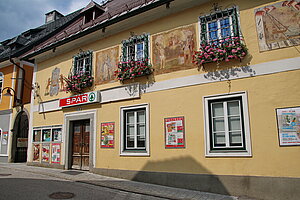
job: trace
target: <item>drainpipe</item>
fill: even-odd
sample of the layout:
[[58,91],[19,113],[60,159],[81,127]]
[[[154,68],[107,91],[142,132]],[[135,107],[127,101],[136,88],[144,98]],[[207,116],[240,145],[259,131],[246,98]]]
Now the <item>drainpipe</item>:
[[10,62],[16,66],[20,69],[22,70],[22,79],[21,92],[20,97],[21,111],[23,111],[23,96],[25,84],[25,69],[21,67],[21,66],[14,62],[12,58],[10,56],[9,58]]

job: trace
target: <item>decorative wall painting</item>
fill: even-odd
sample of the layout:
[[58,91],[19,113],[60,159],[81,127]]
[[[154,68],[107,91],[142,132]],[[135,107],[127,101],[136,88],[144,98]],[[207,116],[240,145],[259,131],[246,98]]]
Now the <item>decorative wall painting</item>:
[[259,45],[260,51],[265,51],[292,46],[300,45],[300,0],[293,0],[291,1],[284,1],[273,4],[259,8],[255,10],[255,17],[258,36]]
[[165,147],[168,148],[184,148],[185,146],[185,141],[184,122],[184,117],[173,117],[171,118],[166,118],[164,119],[165,131]]
[[114,122],[110,122],[108,123],[101,123],[101,148],[114,148],[114,127],[115,123]]
[[152,38],[153,62],[153,66],[156,74],[166,73],[169,72],[191,68],[196,67],[192,62],[192,55],[195,50],[196,46],[196,30],[194,25],[190,25],[165,32],[155,35]]
[[58,94],[59,90],[59,82],[60,74],[60,70],[59,68],[55,68],[52,72],[51,82],[50,91],[50,96],[53,96]]
[[119,59],[119,46],[115,46],[117,47],[110,48],[106,50],[101,51],[97,53],[96,54],[96,71],[95,84],[98,84],[107,83],[114,80],[115,79],[114,72],[117,68],[117,66]]

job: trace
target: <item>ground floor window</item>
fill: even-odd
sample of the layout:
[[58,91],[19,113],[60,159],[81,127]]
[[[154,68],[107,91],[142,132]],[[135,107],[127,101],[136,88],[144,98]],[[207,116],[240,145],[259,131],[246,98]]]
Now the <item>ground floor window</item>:
[[148,104],[143,104],[143,105],[124,107],[121,108],[121,150],[120,155],[149,155],[149,118]]
[[237,93],[235,94],[230,94],[206,97],[204,98],[205,102],[205,116],[206,128],[205,134],[206,140],[206,155],[211,156],[223,156],[230,155],[228,156],[241,155],[246,156],[251,154],[250,149],[250,133],[249,128],[248,109],[247,102],[246,93]]

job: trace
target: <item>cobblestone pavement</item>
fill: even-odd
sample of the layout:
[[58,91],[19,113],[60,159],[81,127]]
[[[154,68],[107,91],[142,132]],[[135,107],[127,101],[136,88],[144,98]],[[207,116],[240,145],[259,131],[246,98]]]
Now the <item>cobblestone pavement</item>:
[[21,163],[0,163],[0,174],[2,169],[11,169],[19,171],[29,172],[37,174],[45,175],[61,179],[98,186],[120,190],[120,191],[133,193],[168,199],[181,200],[199,200],[197,199],[206,200],[237,200],[241,198],[236,197],[197,191],[175,188],[158,185],[132,181],[99,175],[91,173],[85,171],[69,170],[64,170],[48,168],[29,166],[25,164]]

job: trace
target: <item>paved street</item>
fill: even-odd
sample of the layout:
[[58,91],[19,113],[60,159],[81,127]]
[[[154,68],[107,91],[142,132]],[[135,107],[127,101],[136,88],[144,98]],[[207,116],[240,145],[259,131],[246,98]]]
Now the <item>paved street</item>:
[[32,200],[53,199],[70,199],[91,200],[95,199],[99,200],[103,200],[107,199],[112,200],[120,200],[124,199],[135,200],[152,200],[175,199],[186,199],[224,200],[239,199],[235,197],[213,194],[195,191],[167,187],[150,184],[136,182],[93,174],[86,172],[71,170],[64,170],[27,166],[24,164],[10,164],[0,163],[0,200],[19,200],[28,199]]

